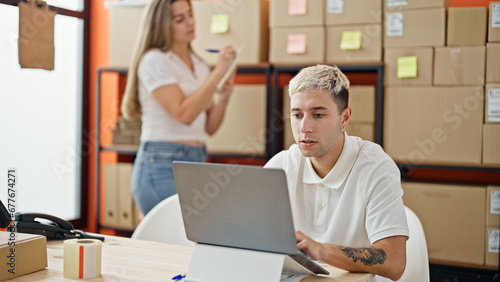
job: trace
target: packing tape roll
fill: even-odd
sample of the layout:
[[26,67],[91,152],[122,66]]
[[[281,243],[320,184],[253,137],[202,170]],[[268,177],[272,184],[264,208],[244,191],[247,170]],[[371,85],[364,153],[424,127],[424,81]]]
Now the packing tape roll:
[[70,239],[64,241],[64,277],[72,279],[83,279],[101,277],[101,249],[102,243],[100,240],[92,239]]

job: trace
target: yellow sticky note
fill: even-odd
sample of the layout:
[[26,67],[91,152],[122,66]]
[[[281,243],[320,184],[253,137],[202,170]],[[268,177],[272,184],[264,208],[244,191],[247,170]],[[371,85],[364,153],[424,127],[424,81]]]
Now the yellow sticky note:
[[340,49],[345,50],[359,50],[361,47],[361,32],[359,31],[344,31],[343,33],[342,31],[342,36],[340,44]]
[[304,34],[289,34],[287,38],[287,53],[290,54],[304,54],[306,51],[306,35]]
[[229,18],[228,14],[214,14],[216,15],[212,15],[211,21],[210,32],[215,34],[218,33],[224,33],[228,32],[229,26]]
[[291,15],[305,15],[307,12],[307,0],[288,0],[288,14]]
[[406,57],[398,57],[398,61],[397,76],[399,78],[408,78],[417,77],[417,57],[415,56],[408,56]]

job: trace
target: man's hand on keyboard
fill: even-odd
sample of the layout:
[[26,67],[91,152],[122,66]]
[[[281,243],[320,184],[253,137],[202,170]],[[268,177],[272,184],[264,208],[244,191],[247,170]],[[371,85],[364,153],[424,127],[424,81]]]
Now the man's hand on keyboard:
[[323,252],[322,252],[324,247],[322,243],[317,242],[305,235],[302,231],[298,230],[296,232],[295,230],[295,235],[297,243],[297,248],[303,252],[313,260],[322,260],[321,256]]

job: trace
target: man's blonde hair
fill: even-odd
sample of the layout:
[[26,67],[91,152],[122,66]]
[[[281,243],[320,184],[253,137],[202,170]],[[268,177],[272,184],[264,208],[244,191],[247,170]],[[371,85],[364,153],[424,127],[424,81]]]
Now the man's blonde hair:
[[349,81],[346,76],[342,73],[338,67],[325,65],[317,65],[302,69],[289,83],[289,94],[290,98],[297,92],[305,90],[310,90],[321,91],[325,90],[331,93],[333,100],[338,104],[339,114],[348,107],[348,103],[349,95],[348,91],[349,87]]

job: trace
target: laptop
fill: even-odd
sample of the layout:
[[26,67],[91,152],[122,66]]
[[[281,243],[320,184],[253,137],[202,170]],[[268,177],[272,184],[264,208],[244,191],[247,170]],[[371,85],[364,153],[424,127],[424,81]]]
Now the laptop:
[[[297,249],[292,215],[285,172],[280,169],[274,169],[245,165],[223,164],[173,161],[173,170],[187,238],[196,243],[285,254],[301,267],[292,266],[293,270],[302,269],[303,273],[316,274],[328,274],[330,273]],[[287,257],[286,261],[291,262]]]

